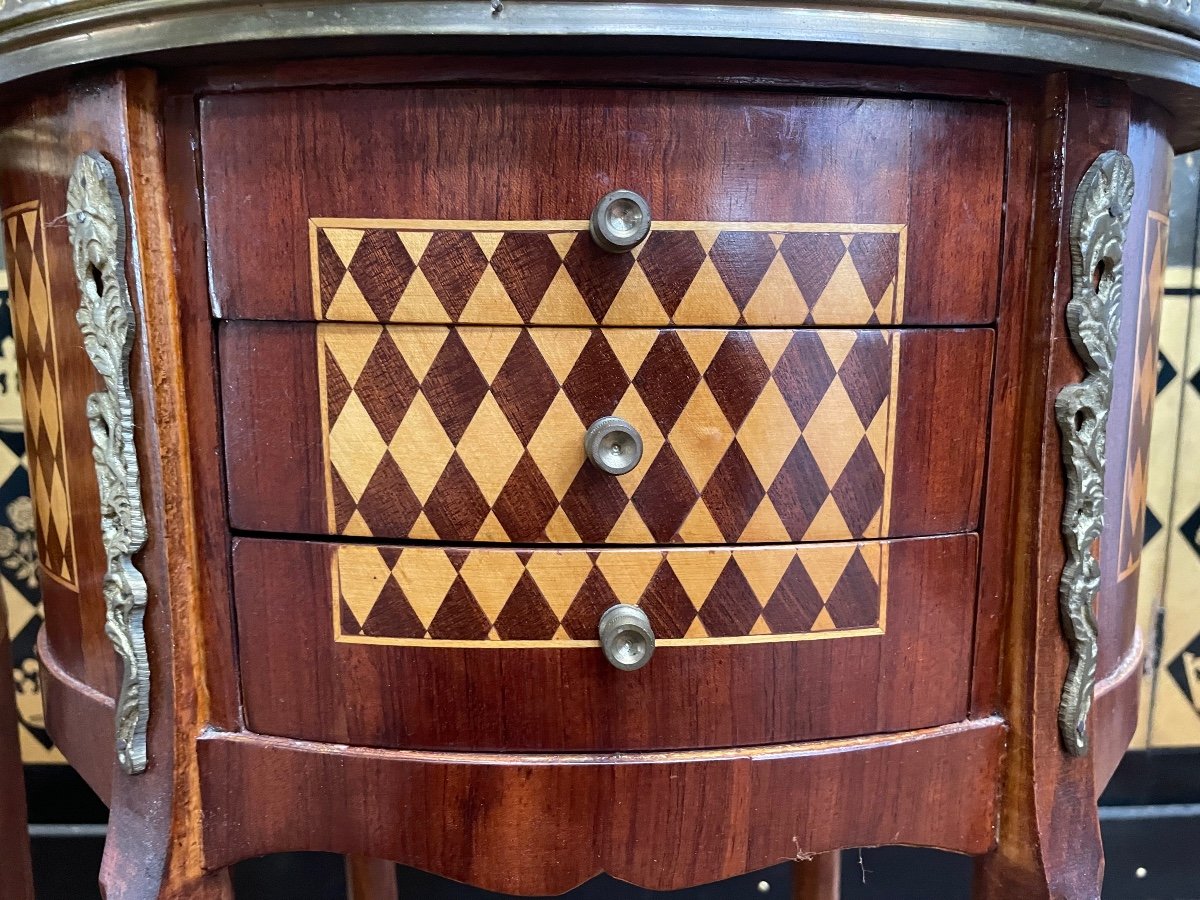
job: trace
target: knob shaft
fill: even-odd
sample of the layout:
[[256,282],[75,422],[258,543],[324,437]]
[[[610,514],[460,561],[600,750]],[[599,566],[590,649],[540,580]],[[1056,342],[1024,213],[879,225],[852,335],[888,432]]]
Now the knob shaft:
[[591,462],[603,471],[615,475],[622,475],[636,467],[642,458],[643,444],[640,434],[632,424],[616,416],[607,416],[595,421],[589,428],[585,436],[585,451]]
[[608,661],[616,668],[625,671],[640,669],[648,663],[655,650],[655,639],[651,625],[646,615],[639,607],[629,604],[618,604],[609,608],[601,617],[599,627],[600,642]]
[[629,190],[617,190],[603,196],[595,206],[590,219],[590,232],[597,245],[607,252],[617,253],[629,251],[646,239],[651,226],[651,215],[648,203],[641,195]]

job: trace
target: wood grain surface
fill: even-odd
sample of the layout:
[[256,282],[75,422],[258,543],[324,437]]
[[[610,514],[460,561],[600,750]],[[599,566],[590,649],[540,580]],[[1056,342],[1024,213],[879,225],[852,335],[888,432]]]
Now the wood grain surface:
[[[223,317],[301,320],[313,317],[309,218],[332,217],[357,219],[586,220],[598,198],[616,187],[636,190],[646,196],[655,219],[679,221],[880,224],[908,225],[910,246],[904,318],[909,323],[983,323],[995,317],[1006,143],[1004,107],[997,104],[734,90],[684,91],[570,87],[416,87],[321,89],[211,95],[201,101],[204,191],[215,307]],[[955,278],[942,277],[951,261]]]
[[[178,347],[178,309],[162,161],[157,81],[147,70],[131,70],[80,79],[63,90],[15,98],[4,123],[5,155],[0,167],[0,194],[7,203],[37,199],[50,226],[47,230],[48,285],[54,302],[62,416],[61,426],[78,563],[78,584],[73,592],[54,579],[43,580],[47,617],[45,645],[70,679],[104,695],[115,695],[118,675],[112,643],[104,631],[105,605],[102,589],[106,563],[101,540],[97,481],[85,405],[87,396],[102,384],[84,349],[73,314],[79,302],[67,230],[62,223],[68,182],[77,154],[94,149],[112,162],[129,230],[125,265],[136,322],[130,364],[137,453],[149,538],[137,561],[147,583],[149,598],[145,624],[152,692],[148,736],[150,767],[136,778],[116,770],[111,714],[99,739],[82,732],[100,717],[49,713],[50,728],[66,728],[61,745],[96,755],[79,763],[94,783],[103,781],[97,770],[106,758],[112,768],[110,827],[100,878],[110,895],[222,898],[228,895],[228,880],[201,872],[198,845],[194,739],[198,721],[206,716],[206,691],[197,683],[202,665],[194,635],[193,524],[187,456],[187,404],[182,391]],[[83,706],[95,710],[94,696]]]
[[1135,189],[1123,258],[1125,267],[1120,337],[1114,363],[1112,400],[1106,442],[1105,499],[1105,531],[1100,559],[1101,599],[1096,608],[1100,639],[1098,674],[1101,679],[1116,669],[1134,641],[1142,543],[1146,530],[1145,513],[1150,437],[1159,373],[1158,335],[1160,330],[1169,225],[1170,185],[1173,155],[1167,136],[1170,124],[1164,113],[1152,103],[1138,101],[1131,108],[1128,150],[1135,172]]
[[[888,331],[740,331],[409,328],[226,322],[219,337],[231,525],[243,531],[533,543],[706,543],[821,540],[948,533],[971,530],[978,519],[993,337],[989,329]],[[642,465],[618,480],[585,463],[582,438],[591,420],[610,413],[625,416],[639,428],[647,447]],[[317,341],[332,349],[319,365]]]
[[884,634],[789,642],[660,647],[646,669],[623,673],[610,666],[598,648],[378,646],[335,640],[329,543],[242,538],[234,543],[234,572],[241,669],[248,727],[262,734],[381,747],[495,750],[623,750],[739,746],[894,731],[957,722],[966,712],[976,565],[975,536],[893,541],[889,549],[887,622]]
[[123,87],[119,78],[108,78],[74,91],[47,92],[26,96],[21,104],[10,104],[5,130],[5,151],[0,162],[0,205],[5,209],[7,267],[13,275],[12,307],[19,365],[29,369],[23,385],[32,489],[46,498],[39,504],[39,549],[52,565],[40,584],[49,641],[62,665],[76,678],[113,697],[118,685],[117,661],[104,630],[105,607],[101,584],[106,562],[98,539],[99,503],[85,403],[88,395],[102,385],[84,349],[73,313],[80,303],[65,225],[59,225],[65,212],[67,180],[76,155],[92,147],[124,153]]
[[602,872],[657,891],[708,883],[792,859],[847,846],[900,842],[971,853],[985,853],[995,840],[995,783],[1005,730],[997,718],[856,740],[706,752],[593,756],[430,754],[343,748],[249,735],[210,734],[200,741],[208,864],[219,867],[273,850],[322,850],[387,858],[500,893],[555,896]]
[[48,642],[47,632],[43,629],[38,636],[39,675],[45,709],[46,728],[54,737],[56,746],[87,784],[106,805],[112,806],[114,773],[113,744],[115,713],[115,700],[72,677],[55,656]]
[[981,899],[1099,897],[1104,865],[1096,805],[1094,757],[1069,755],[1061,744],[1057,716],[1069,657],[1060,624],[1058,588],[1065,556],[1061,538],[1063,467],[1053,401],[1063,384],[1079,381],[1083,369],[1066,332],[1065,307],[1071,292],[1070,210],[1077,184],[1101,151],[1125,148],[1129,130],[1129,93],[1124,86],[1090,78],[1062,76],[1049,79],[1042,114],[1040,164],[1033,211],[1042,220],[1028,246],[1028,300],[1014,304],[1011,318],[1002,324],[1002,346],[1019,348],[1009,364],[1018,375],[1021,394],[1015,398],[1020,425],[1011,435],[1015,444],[1004,457],[1013,463],[1002,478],[989,482],[988,513],[995,511],[1007,527],[991,536],[995,543],[984,556],[982,579],[988,591],[1000,589],[1007,600],[1000,683],[1000,708],[1011,729],[1004,773],[999,846],[976,865],[975,892]]

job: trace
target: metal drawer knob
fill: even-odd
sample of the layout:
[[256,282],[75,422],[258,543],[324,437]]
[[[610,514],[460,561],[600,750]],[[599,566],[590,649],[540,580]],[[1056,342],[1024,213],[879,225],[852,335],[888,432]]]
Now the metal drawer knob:
[[642,438],[634,426],[619,417],[609,416],[597,420],[589,428],[585,436],[585,451],[590,461],[604,472],[615,475],[622,475],[634,469],[642,458],[643,450]]
[[601,617],[599,627],[600,642],[606,657],[613,666],[623,671],[632,671],[640,668],[648,663],[655,649],[655,638],[648,617],[639,607],[628,604],[619,604],[609,608]]
[[593,210],[590,221],[590,232],[597,245],[607,252],[621,253],[632,249],[646,239],[651,226],[651,216],[648,202],[634,191],[618,190],[609,193],[600,199]]

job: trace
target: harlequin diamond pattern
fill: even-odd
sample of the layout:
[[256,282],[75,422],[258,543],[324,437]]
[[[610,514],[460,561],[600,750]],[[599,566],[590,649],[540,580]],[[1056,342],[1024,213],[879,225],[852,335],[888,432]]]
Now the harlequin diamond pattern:
[[616,602],[638,604],[647,613],[659,644],[795,639],[832,632],[882,628],[885,603],[881,582],[889,551],[885,542],[716,550],[506,550],[342,545],[333,550],[335,627],[339,640],[366,643],[491,642],[492,646],[518,641],[595,642],[600,615]]
[[[894,332],[838,330],[600,329],[327,325],[317,327],[324,368],[323,391],[332,533],[347,535],[467,541],[586,543],[722,543],[812,541],[884,536],[900,335]],[[583,439],[588,424],[606,414],[622,417],[638,428],[645,445],[643,460],[632,472],[616,478],[585,461]]]
[[611,254],[599,249],[588,235],[586,222],[447,222],[318,219],[310,222],[315,314],[319,320],[374,322],[581,325],[774,325],[899,324],[902,312],[905,229],[899,225],[781,225],[657,222],[647,240],[629,253]]
[[1134,379],[1124,477],[1125,500],[1121,510],[1121,524],[1119,534],[1119,579],[1124,579],[1138,570],[1146,528],[1146,503],[1152,418],[1159,377],[1157,348],[1167,261],[1168,219],[1153,212],[1147,219],[1142,295],[1139,305],[1134,366]]
[[54,331],[54,315],[46,267],[44,230],[39,203],[29,203],[6,210],[3,216],[10,283],[10,300],[18,346],[22,347],[19,380],[26,423],[27,449],[33,493],[39,558],[42,571],[74,588],[75,582],[75,561],[62,430],[62,410],[58,392],[59,372]]

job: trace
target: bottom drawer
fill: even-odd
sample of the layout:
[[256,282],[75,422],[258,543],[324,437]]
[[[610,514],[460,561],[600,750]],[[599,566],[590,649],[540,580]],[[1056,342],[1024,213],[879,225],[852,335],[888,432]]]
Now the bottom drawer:
[[[235,542],[233,555],[243,697],[251,731],[303,739],[393,748],[501,750],[636,750],[756,745],[912,729],[959,721],[967,711],[978,538],[970,534],[937,538],[746,547],[515,550],[486,547],[398,546],[242,538]],[[606,608],[621,602],[640,605],[654,630],[658,648],[647,666],[631,673],[610,666],[598,644],[598,622]]]

